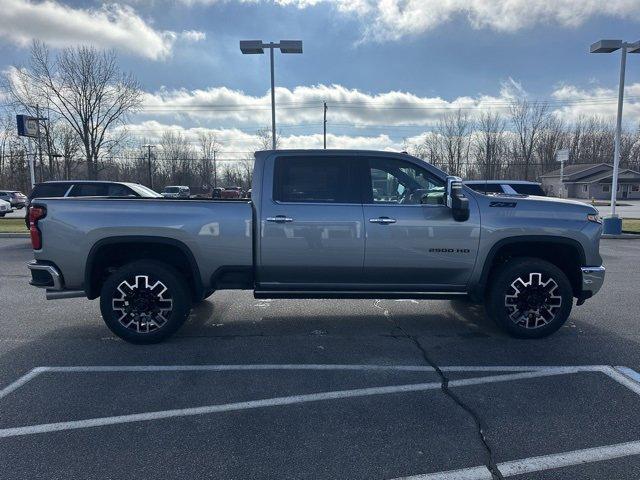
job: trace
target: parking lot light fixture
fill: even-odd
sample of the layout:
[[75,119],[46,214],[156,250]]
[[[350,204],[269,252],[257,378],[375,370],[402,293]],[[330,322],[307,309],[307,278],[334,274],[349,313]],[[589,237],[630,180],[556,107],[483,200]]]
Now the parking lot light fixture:
[[618,98],[616,124],[615,137],[613,173],[611,192],[611,213],[610,217],[604,219],[604,233],[615,234],[620,234],[622,231],[622,221],[616,216],[616,206],[618,182],[622,120],[626,62],[626,57],[627,53],[640,53],[640,41],[632,43],[625,42],[621,40],[602,39],[592,44],[590,48],[590,53],[612,53],[621,49],[621,62],[619,80]]
[[272,128],[272,149],[276,150],[276,125],[275,102],[275,88],[274,65],[274,49],[279,48],[282,54],[303,54],[302,40],[282,40],[278,43],[270,42],[265,44],[260,40],[240,40],[240,49],[243,54],[264,54],[264,49],[269,49],[270,57],[271,91]]

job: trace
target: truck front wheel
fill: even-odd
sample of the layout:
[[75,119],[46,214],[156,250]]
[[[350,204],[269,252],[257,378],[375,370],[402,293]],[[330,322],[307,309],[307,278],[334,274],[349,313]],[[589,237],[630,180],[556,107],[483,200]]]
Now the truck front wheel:
[[518,338],[541,338],[552,334],[562,326],[569,316],[573,302],[573,294],[571,285],[566,275],[558,267],[544,260],[533,258],[515,258],[502,265],[491,278],[486,301],[487,313],[497,324],[511,335]]
[[144,344],[158,343],[176,332],[186,320],[191,310],[191,298],[184,279],[179,272],[160,262],[144,260],[127,263],[110,275],[102,286],[100,300],[101,313],[108,328],[119,337],[131,343]]

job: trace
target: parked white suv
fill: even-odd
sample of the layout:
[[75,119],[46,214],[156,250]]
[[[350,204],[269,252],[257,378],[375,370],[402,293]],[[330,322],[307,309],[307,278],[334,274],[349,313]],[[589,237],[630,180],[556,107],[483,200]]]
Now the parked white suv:
[[542,196],[546,196],[541,184],[537,182],[517,180],[476,180],[474,181],[464,181],[463,183],[475,191],[486,194],[529,195]]
[[162,196],[168,198],[190,198],[190,188],[187,186],[166,186],[161,193]]

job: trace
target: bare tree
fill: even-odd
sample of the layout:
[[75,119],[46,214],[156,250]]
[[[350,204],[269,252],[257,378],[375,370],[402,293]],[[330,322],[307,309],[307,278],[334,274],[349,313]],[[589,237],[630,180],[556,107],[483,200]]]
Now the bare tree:
[[469,163],[470,143],[470,136],[472,129],[472,123],[468,114],[459,109],[452,113],[448,113],[441,118],[436,127],[436,132],[441,143],[441,148],[440,152],[446,164],[447,170],[451,175],[464,175],[464,167]]
[[141,91],[138,83],[131,74],[122,73],[119,69],[115,52],[111,51],[102,52],[90,47],[64,48],[55,59],[51,59],[48,48],[42,42],[34,42],[32,47],[29,68],[16,68],[8,83],[8,90],[13,101],[29,111],[37,104],[44,106],[68,122],[81,141],[85,154],[89,178],[97,178],[99,158],[102,150],[117,141],[117,137],[110,136],[110,129],[123,121],[128,113],[139,106],[141,102]]
[[209,187],[217,187],[218,180],[217,155],[221,147],[220,143],[218,142],[214,133],[210,131],[203,131],[198,136],[198,141],[201,157],[200,173],[204,183]]
[[569,143],[568,140],[565,126],[562,120],[551,115],[548,119],[544,128],[540,133],[535,148],[535,157],[537,161],[538,171],[540,173],[557,169],[558,165],[556,158],[556,154],[558,150],[564,148]]
[[[271,150],[273,147],[272,135],[272,131],[270,127],[264,127],[256,130],[256,135],[258,138],[258,150]],[[279,149],[281,145],[281,132],[276,131],[276,149]]]
[[477,131],[474,137],[473,148],[478,177],[482,179],[498,179],[502,175],[504,155],[506,148],[506,139],[505,132],[506,122],[504,118],[498,113],[488,111],[481,114],[477,123]]
[[50,175],[52,178],[69,180],[77,170],[81,163],[79,160],[78,155],[82,147],[80,139],[74,129],[65,123],[59,122],[52,130],[51,149],[49,153],[51,159],[54,155],[59,156],[60,162],[52,162]]
[[186,138],[179,132],[175,132],[171,130],[167,130],[162,135],[160,142],[160,147],[167,171],[168,177],[170,182],[180,185],[192,185],[195,174],[192,168],[192,162],[196,157],[191,146]]
[[515,137],[513,143],[513,157],[512,161],[520,167],[515,170],[521,175],[523,179],[529,179],[531,173],[531,167],[533,162],[536,143],[549,117],[549,114],[547,105],[539,102],[530,102],[525,99],[521,99],[512,104],[510,108],[510,115]]

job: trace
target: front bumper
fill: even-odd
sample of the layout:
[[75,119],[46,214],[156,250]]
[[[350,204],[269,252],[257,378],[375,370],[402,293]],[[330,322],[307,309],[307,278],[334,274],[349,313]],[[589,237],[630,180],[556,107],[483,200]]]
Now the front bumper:
[[582,294],[580,298],[584,300],[593,296],[600,290],[603,284],[605,276],[605,266],[594,266],[592,267],[581,267],[582,287]]

